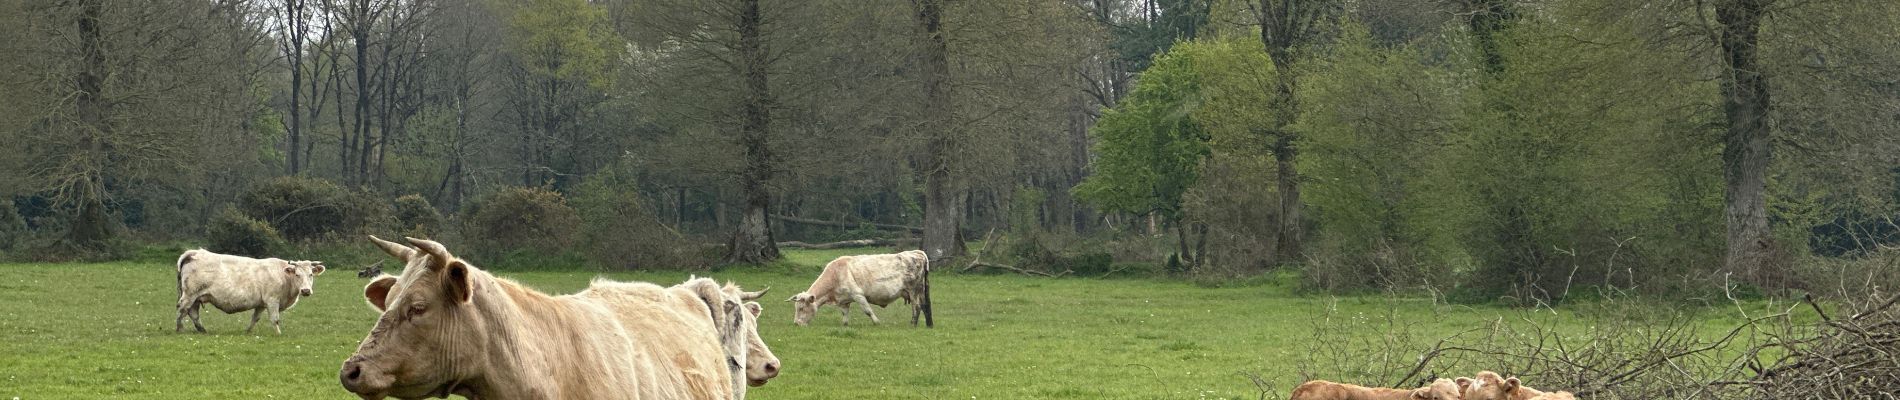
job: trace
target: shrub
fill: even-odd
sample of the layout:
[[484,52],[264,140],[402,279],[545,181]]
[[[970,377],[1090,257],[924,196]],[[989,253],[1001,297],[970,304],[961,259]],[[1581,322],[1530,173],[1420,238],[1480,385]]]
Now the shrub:
[[347,232],[363,227],[367,219],[364,214],[371,211],[360,198],[337,184],[319,179],[299,177],[279,177],[252,189],[239,198],[238,207],[246,215],[278,228],[284,237],[291,240],[309,240],[334,232]]
[[589,177],[579,186],[573,199],[575,208],[584,221],[581,226],[581,247],[589,259],[601,265],[617,268],[643,268],[647,267],[678,268],[704,266],[711,258],[701,254],[678,233],[658,220],[646,205],[629,175],[609,169]]
[[415,237],[435,237],[441,230],[443,223],[443,218],[439,211],[425,199],[419,195],[412,194],[399,197],[395,200],[394,209],[394,218],[404,235]]
[[0,199],[0,250],[12,249],[23,241],[23,237],[27,234],[25,221],[18,212],[11,199]]
[[487,197],[467,219],[467,234],[471,242],[479,243],[491,255],[514,251],[532,251],[545,254],[557,253],[571,247],[580,225],[580,219],[574,210],[559,193],[539,188],[512,187],[503,189]]
[[233,208],[225,208],[213,217],[207,227],[207,249],[214,252],[255,257],[268,257],[273,251],[282,247],[284,242],[275,229],[265,222],[250,218]]

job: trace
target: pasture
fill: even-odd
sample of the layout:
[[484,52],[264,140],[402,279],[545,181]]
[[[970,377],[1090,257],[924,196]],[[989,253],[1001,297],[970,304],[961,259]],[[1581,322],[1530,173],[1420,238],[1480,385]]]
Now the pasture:
[[[1347,338],[1314,338],[1316,322],[1377,319],[1396,306],[1415,336],[1434,337],[1484,325],[1514,311],[1501,308],[1433,305],[1428,299],[1389,301],[1383,297],[1341,298],[1297,295],[1286,284],[1264,283],[1244,287],[1206,288],[1179,281],[1139,279],[1051,279],[1004,275],[933,274],[937,328],[909,327],[907,310],[900,303],[878,311],[885,324],[874,326],[859,313],[848,327],[839,325],[836,308],[823,308],[808,328],[793,325],[790,305],[780,300],[805,288],[823,260],[853,251],[794,251],[778,266],[718,271],[709,275],[754,289],[770,286],[760,332],[784,364],[784,375],[749,393],[755,399],[806,399],[1257,398],[1259,393],[1241,371],[1260,374],[1283,392],[1299,381],[1299,366],[1309,341]],[[174,267],[161,262],[96,264],[0,264],[0,399],[102,398],[353,398],[338,385],[337,368],[369,330],[376,315],[365,305],[354,269],[339,265],[318,279],[315,294],[284,314],[284,335],[271,334],[266,320],[255,334],[244,334],[247,314],[224,314],[207,307],[204,322],[210,334],[174,333]],[[671,284],[686,279],[687,272],[600,273],[584,271],[512,271],[502,268],[495,273],[552,294],[573,293],[595,276]]]

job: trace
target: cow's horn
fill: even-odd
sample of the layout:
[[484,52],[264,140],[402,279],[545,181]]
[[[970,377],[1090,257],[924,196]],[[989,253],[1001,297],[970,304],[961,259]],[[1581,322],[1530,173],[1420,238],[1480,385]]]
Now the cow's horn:
[[745,301],[755,301],[763,296],[763,295],[770,290],[769,286],[764,289],[758,291],[752,292],[741,292],[740,298]]
[[416,248],[438,259],[445,263],[453,258],[448,252],[444,246],[437,242],[424,239],[419,239],[411,237],[405,237],[405,240],[416,246]]
[[390,255],[398,258],[407,259],[413,257],[416,253],[415,249],[407,246],[383,240],[375,236],[371,235],[367,237],[380,248]]

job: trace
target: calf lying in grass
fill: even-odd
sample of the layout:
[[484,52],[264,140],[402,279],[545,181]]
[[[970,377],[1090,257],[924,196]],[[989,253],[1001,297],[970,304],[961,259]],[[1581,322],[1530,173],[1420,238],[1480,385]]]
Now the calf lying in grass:
[[1308,381],[1298,386],[1292,393],[1290,400],[1459,400],[1461,394],[1457,383],[1450,379],[1438,379],[1429,386],[1414,389],[1375,388],[1320,380]]
[[1481,371],[1473,378],[1460,377],[1456,379],[1458,391],[1462,393],[1462,400],[1574,400],[1575,396],[1568,392],[1554,392],[1548,393],[1522,385],[1519,379],[1515,377],[1505,378],[1491,371]]

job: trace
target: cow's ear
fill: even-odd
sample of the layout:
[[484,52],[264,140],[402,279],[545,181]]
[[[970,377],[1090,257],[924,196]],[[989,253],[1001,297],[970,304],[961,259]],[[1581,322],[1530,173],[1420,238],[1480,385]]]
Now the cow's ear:
[[461,304],[469,303],[472,299],[472,284],[469,265],[460,260],[451,260],[443,271],[443,278],[445,293],[448,298]]
[[393,276],[389,276],[385,275],[377,278],[370,282],[364,289],[364,295],[370,306],[380,312],[386,310],[388,297],[393,287],[397,282],[397,278]]
[[312,270],[313,275],[319,275],[323,273],[326,269],[321,263],[313,265]]
[[745,302],[745,307],[750,314],[756,319],[762,312],[762,305],[756,302]]
[[1414,389],[1411,393],[1410,398],[1417,400],[1431,400],[1429,389],[1425,388],[1418,389]]
[[1468,389],[1471,385],[1473,383],[1473,379],[1468,377],[1458,377],[1454,380],[1458,388],[1461,393]]
[[1520,385],[1520,380],[1516,377],[1511,377],[1504,380],[1502,384],[1503,386],[1503,390],[1508,393],[1517,389]]

